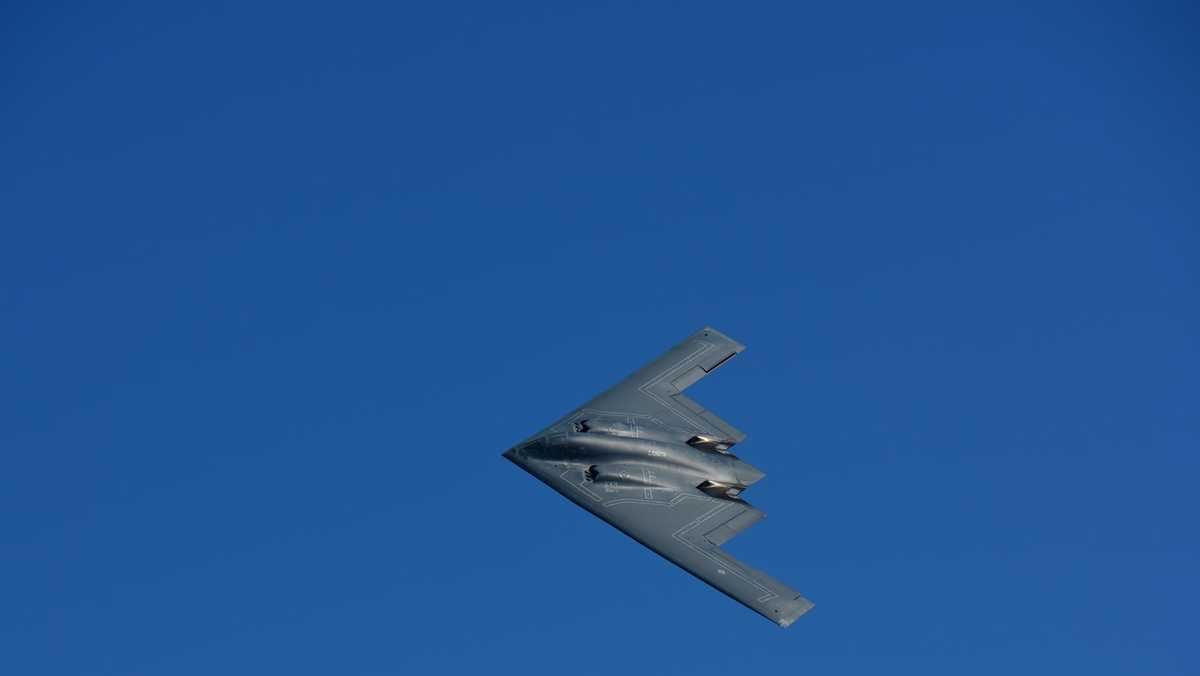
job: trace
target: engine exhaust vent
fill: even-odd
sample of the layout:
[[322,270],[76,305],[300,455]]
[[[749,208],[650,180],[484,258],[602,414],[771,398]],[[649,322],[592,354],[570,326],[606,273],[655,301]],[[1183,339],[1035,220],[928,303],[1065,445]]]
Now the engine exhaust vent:
[[690,438],[686,443],[691,446],[700,450],[713,451],[728,454],[729,448],[733,446],[736,442],[729,440],[724,440],[713,437],[702,435],[697,435]]
[[707,480],[696,486],[699,490],[713,497],[723,497],[736,498],[744,490],[745,486],[726,484]]

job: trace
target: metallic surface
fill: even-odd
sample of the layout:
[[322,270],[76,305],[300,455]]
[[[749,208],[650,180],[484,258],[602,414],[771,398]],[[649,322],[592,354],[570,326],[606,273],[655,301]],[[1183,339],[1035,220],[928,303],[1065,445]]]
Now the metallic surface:
[[763,477],[762,472],[728,452],[745,435],[680,393],[745,348],[714,329],[705,327],[629,377],[541,431],[505,452],[503,456],[585,509],[737,601],[786,628],[812,605],[793,589],[726,554],[720,546],[765,515],[740,498],[743,491]]

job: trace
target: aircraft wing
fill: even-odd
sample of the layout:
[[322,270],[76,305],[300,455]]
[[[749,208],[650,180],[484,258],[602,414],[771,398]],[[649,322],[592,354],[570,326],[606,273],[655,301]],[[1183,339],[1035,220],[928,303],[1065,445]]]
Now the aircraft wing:
[[[615,461],[602,468],[610,477],[593,475],[595,469],[568,462],[524,462],[514,448],[505,455],[561,494],[700,579],[785,628],[813,605],[790,587],[726,554],[720,546],[765,515],[739,498],[707,493],[698,486],[655,476],[645,464],[622,465],[621,452],[614,453]],[[520,446],[566,441],[573,435],[588,432],[591,425],[604,424],[617,449],[626,438],[631,447],[646,439],[665,438],[703,449],[723,452],[745,435],[681,393],[745,348],[713,328],[703,328],[642,368],[529,439]]]
[[812,603],[790,587],[734,558],[719,547],[766,515],[743,500],[711,497],[695,489],[680,492],[655,490],[648,497],[626,493],[610,496],[577,472],[530,468],[530,472],[566,497],[696,577],[781,626],[785,628],[812,607]]
[[812,606],[808,600],[784,584],[728,555],[719,546],[763,518],[764,514],[744,501],[710,497],[696,491],[692,493],[678,493],[667,503],[632,502],[606,506],[607,521],[662,556],[724,593],[783,627],[789,625]]
[[726,442],[730,446],[745,439],[744,433],[705,409],[693,400],[682,394],[685,389],[710,373],[746,347],[714,329],[706,327],[695,333],[637,371],[538,434],[540,435],[560,431],[566,424],[593,414],[631,415],[658,422],[667,426],[689,430],[696,435]]

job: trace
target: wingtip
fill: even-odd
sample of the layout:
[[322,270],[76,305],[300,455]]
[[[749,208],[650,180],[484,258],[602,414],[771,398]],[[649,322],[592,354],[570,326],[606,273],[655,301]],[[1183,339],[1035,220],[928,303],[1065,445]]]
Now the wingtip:
[[731,344],[733,351],[739,353],[745,349],[745,345],[733,339],[726,334],[716,329],[709,324],[698,331],[697,335],[703,337],[716,337]]
[[783,615],[776,619],[776,623],[782,628],[787,628],[800,617],[813,608],[813,604],[802,596],[798,595],[788,605],[785,610]]

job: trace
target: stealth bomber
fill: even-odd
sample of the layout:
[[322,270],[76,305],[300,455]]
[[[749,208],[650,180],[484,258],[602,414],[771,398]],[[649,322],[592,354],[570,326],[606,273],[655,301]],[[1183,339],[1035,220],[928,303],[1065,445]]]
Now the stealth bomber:
[[810,602],[790,587],[728,555],[720,546],[765,516],[743,499],[743,492],[765,475],[729,451],[746,435],[681,393],[743,350],[744,346],[712,328],[703,328],[605,392],[505,452],[503,456],[583,508],[710,585],[784,628],[813,606]]

